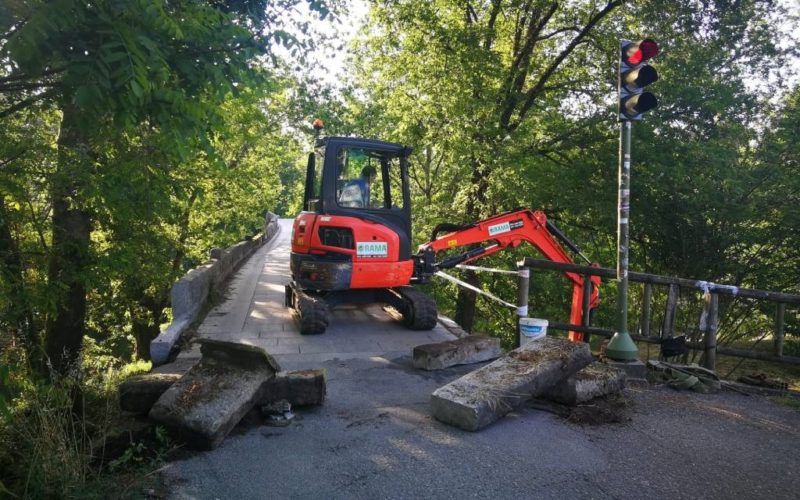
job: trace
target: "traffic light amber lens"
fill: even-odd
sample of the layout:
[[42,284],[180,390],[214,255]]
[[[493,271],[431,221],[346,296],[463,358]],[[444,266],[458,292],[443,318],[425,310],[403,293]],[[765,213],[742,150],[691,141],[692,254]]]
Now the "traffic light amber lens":
[[656,70],[652,66],[644,65],[642,67],[625,72],[622,76],[622,82],[629,91],[634,91],[637,89],[642,88],[658,80],[658,75]]
[[651,66],[645,66],[637,70],[637,75],[635,81],[636,87],[642,88],[658,80],[658,75],[656,70]]

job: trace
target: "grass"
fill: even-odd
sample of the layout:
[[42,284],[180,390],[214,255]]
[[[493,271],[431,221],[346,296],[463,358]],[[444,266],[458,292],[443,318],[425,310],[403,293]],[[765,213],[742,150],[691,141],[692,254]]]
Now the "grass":
[[128,498],[145,496],[141,492],[158,488],[154,478],[147,473],[158,467],[174,447],[164,432],[156,429],[154,438],[131,439],[133,422],[122,414],[119,408],[117,387],[126,377],[149,368],[149,364],[140,362],[96,371],[85,365],[81,375],[35,383],[18,374],[14,381],[14,395],[0,415],[0,498]]

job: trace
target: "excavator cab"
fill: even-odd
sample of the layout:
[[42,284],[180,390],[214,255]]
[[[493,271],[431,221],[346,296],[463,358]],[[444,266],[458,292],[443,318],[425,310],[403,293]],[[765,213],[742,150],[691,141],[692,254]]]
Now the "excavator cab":
[[411,250],[411,203],[409,190],[408,161],[411,149],[398,144],[376,140],[333,136],[318,139],[308,159],[302,212],[295,219],[293,227],[291,260],[292,282],[286,287],[286,305],[298,311],[301,333],[322,333],[327,325],[329,309],[341,304],[380,302],[391,306],[402,314],[408,327],[419,329],[429,329],[435,326],[437,316],[434,300],[409,286],[415,269],[415,262]]
[[[345,216],[384,225],[396,233],[399,241],[398,259],[411,259],[411,208],[408,177],[408,158],[412,149],[398,144],[375,140],[343,137],[327,137],[317,140],[315,151],[309,155],[307,167],[303,207],[305,211],[322,215]],[[346,236],[340,231],[331,231],[329,237],[334,240]]]

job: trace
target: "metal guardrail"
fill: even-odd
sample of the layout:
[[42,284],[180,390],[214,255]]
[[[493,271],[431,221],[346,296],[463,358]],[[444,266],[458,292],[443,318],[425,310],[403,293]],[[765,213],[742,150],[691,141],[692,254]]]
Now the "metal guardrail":
[[[678,305],[680,288],[691,288],[704,292],[703,309],[700,322],[703,338],[698,342],[687,342],[687,348],[703,351],[702,365],[712,370],[716,369],[716,354],[791,364],[800,364],[800,357],[783,355],[786,305],[800,305],[800,295],[738,287],[699,280],[663,276],[645,273],[630,272],[628,276],[630,281],[644,284],[641,318],[641,335],[630,335],[636,341],[660,345],[664,338],[675,337],[675,318]],[[772,353],[717,345],[718,312],[718,297],[721,295],[767,301],[777,303],[773,339]],[[616,279],[616,269],[560,263],[540,259],[526,258],[518,263],[519,277],[518,305],[528,304],[529,269],[539,269],[573,273],[582,275],[586,284],[584,288],[583,315],[584,320],[582,326],[560,323],[550,323],[549,328],[560,330],[579,332],[590,335],[598,335],[611,338],[614,334],[614,330],[592,326],[588,297],[592,294],[589,276]],[[652,336],[650,332],[653,286],[668,286],[667,299],[660,336]]]

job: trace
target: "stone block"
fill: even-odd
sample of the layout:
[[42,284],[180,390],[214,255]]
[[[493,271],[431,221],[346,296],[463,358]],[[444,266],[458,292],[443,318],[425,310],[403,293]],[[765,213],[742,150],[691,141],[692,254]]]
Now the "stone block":
[[645,381],[647,374],[646,364],[640,360],[626,361],[618,361],[607,359],[603,361],[610,366],[623,370],[626,373],[628,381],[636,380]]
[[267,405],[280,400],[286,400],[293,406],[301,406],[322,405],[326,395],[326,373],[324,369],[311,369],[278,373],[274,378],[266,382],[263,392],[258,404]]
[[591,363],[593,359],[588,344],[571,342],[562,338],[546,337],[540,340],[534,341],[512,351],[507,355],[434,391],[431,398],[431,411],[436,420],[470,431],[476,431],[487,426],[521,405],[528,399],[541,395],[562,380],[574,374]]
[[147,373],[142,375],[133,376],[123,382],[119,387],[120,406],[122,410],[140,414],[147,414],[155,403],[165,391],[181,378],[181,375],[177,374]]
[[595,398],[620,392],[625,387],[626,375],[624,371],[604,363],[595,362],[589,365],[570,377],[558,383],[541,396],[545,399],[567,405],[574,405],[586,402]]
[[412,354],[414,367],[426,370],[438,370],[457,365],[477,363],[498,358],[503,354],[499,339],[492,337],[472,335],[455,340],[422,345],[414,347]]
[[176,319],[151,342],[150,347],[150,351],[152,363],[156,366],[161,365],[167,362],[169,358],[173,348],[179,339],[183,332],[187,330],[192,323],[192,318],[184,317]]
[[267,353],[257,347],[229,342],[203,339],[201,345],[202,359],[161,395],[149,413],[151,418],[172,430],[191,447],[202,449],[212,449],[219,445],[225,437],[249,410],[259,401],[266,382],[275,376],[279,369],[277,362]]

